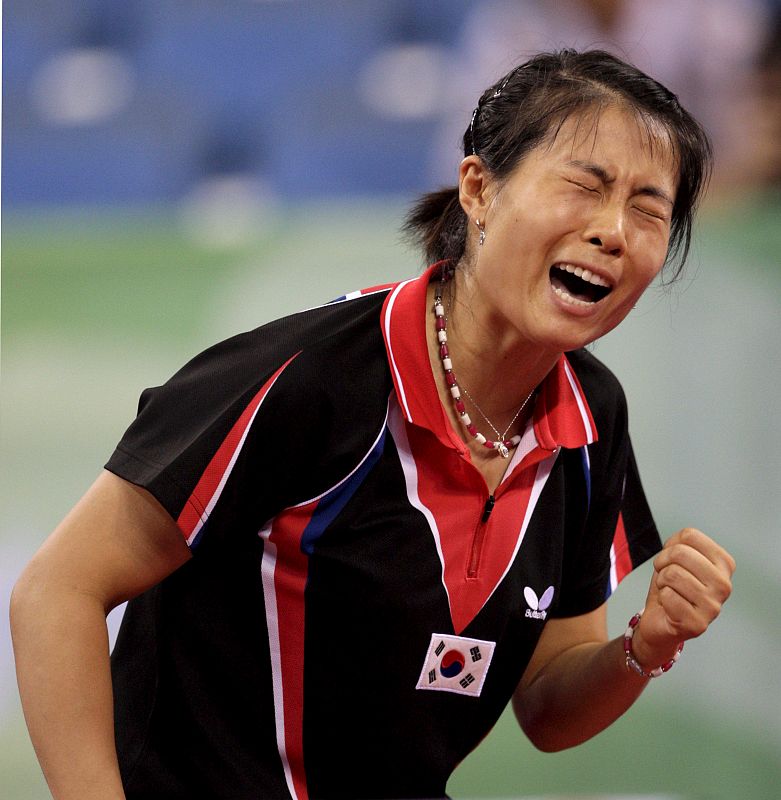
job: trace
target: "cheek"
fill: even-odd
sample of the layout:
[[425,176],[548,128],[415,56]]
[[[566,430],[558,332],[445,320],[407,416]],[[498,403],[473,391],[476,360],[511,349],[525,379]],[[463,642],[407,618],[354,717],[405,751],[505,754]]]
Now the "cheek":
[[537,206],[541,211],[551,232],[568,232],[574,230],[582,230],[594,212],[595,199],[588,196],[557,196],[549,200],[537,201]]
[[641,285],[641,290],[645,290],[653,281],[661,271],[666,253],[665,249],[657,258],[649,258],[642,266],[639,275],[639,282]]
[[657,268],[650,268],[643,271],[639,271],[627,297],[627,301],[623,305],[622,313],[627,313],[638,301],[653,281],[659,271]]
[[648,262],[645,274],[645,288],[653,282],[660,273],[664,265],[667,255],[667,246],[661,248],[656,258]]
[[588,213],[588,205],[581,200],[570,198],[563,198],[557,195],[541,196],[537,195],[519,198],[519,202],[515,203],[508,217],[510,221],[505,232],[514,236],[516,243],[520,241],[526,248],[531,248],[575,230],[583,225]]
[[645,235],[641,235],[637,237],[633,250],[635,254],[635,272],[641,292],[652,282],[661,271],[667,256],[669,241],[669,236],[661,236],[657,233],[652,233]]

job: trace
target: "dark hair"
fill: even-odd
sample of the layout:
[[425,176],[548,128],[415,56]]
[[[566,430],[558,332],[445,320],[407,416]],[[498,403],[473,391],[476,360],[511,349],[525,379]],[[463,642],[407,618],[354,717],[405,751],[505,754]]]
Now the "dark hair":
[[[507,178],[527,153],[557,132],[570,115],[591,108],[621,105],[630,109],[649,126],[661,124],[669,136],[679,168],[679,183],[672,212],[670,241],[665,264],[677,259],[672,281],[680,275],[690,247],[694,212],[710,176],[712,160],[711,147],[707,136],[699,124],[680,104],[676,96],[662,85],[633,66],[604,51],[595,50],[579,52],[570,49],[551,53],[543,53],[516,67],[482,94],[463,137],[464,155],[477,154],[493,176],[500,180]],[[468,220],[460,205],[457,186],[423,195],[408,213],[403,231],[424,250],[427,261],[449,260],[455,265],[465,253]]]

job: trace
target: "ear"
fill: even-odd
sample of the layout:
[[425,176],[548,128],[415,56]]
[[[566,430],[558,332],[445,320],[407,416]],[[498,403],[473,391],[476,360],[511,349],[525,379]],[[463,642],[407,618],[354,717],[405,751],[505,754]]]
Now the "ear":
[[467,217],[472,220],[485,220],[486,213],[491,197],[490,187],[492,183],[490,174],[480,158],[474,154],[463,159],[459,168],[459,201]]

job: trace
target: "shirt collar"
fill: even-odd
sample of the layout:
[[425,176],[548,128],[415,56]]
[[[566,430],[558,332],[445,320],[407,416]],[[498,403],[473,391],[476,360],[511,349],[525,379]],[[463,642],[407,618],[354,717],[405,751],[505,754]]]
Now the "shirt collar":
[[[421,276],[397,284],[386,299],[382,311],[382,328],[389,363],[399,404],[408,422],[429,429],[447,446],[461,449],[464,445],[454,432],[440,400],[430,364],[426,342],[433,329],[433,318],[426,306],[427,285],[440,273],[442,261],[428,268]],[[553,451],[559,447],[577,448],[597,440],[597,430],[583,390],[565,355],[562,355],[543,381],[536,401],[533,418],[534,433],[538,446],[544,450]]]

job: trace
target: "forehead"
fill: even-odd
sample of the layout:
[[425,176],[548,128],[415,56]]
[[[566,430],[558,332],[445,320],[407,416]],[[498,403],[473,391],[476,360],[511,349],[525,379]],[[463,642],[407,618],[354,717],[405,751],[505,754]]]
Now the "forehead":
[[611,105],[603,108],[589,108],[572,114],[553,127],[545,141],[532,151],[537,161],[552,166],[571,161],[592,161],[621,173],[643,172],[649,178],[649,173],[673,190],[677,187],[679,168],[675,145],[669,131],[660,122],[620,105]]

